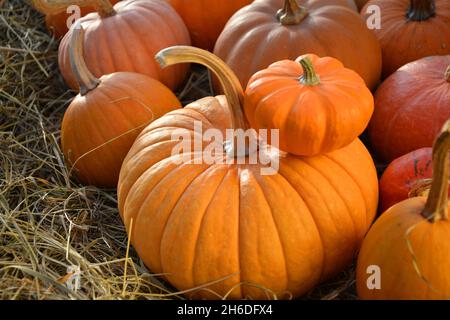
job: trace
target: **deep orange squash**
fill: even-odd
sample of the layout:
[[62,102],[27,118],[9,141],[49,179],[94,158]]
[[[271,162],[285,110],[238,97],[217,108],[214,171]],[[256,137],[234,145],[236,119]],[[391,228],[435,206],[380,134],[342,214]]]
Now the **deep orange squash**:
[[[191,44],[188,31],[181,18],[169,4],[162,0],[134,0],[120,1],[113,7],[108,0],[101,0],[103,5],[99,9],[98,13],[91,13],[79,19],[86,32],[86,36],[84,40],[84,58],[89,68],[96,77],[121,71],[141,73],[162,82],[171,89],[175,89],[183,82],[188,70],[187,66],[178,66],[162,71],[152,57],[160,50],[168,46],[180,44]],[[70,31],[61,41],[59,49],[59,67],[66,82],[72,89],[77,90],[78,86],[71,69],[68,48],[70,35]],[[61,8],[65,8],[65,0],[50,1],[46,0],[39,0],[47,12],[60,12]]]
[[[392,206],[406,199],[412,195],[426,195],[429,189],[430,184],[433,171],[432,164],[432,148],[421,148],[405,155],[393,161],[385,170],[380,180],[380,211],[383,212]],[[449,193],[450,196],[450,188]]]
[[370,0],[360,12],[366,20],[371,13],[367,12],[366,7],[372,5],[380,7],[380,27],[373,30],[380,42],[382,50],[383,60],[383,78],[385,78],[407,63],[429,56],[450,54],[450,1],[446,0]]
[[[67,2],[66,9],[61,12],[57,13],[46,13],[44,7],[45,20],[47,28],[52,34],[55,38],[60,39],[67,33],[68,29],[68,22],[74,14],[74,12],[68,10],[70,5],[78,5],[80,12],[79,10],[80,17],[82,17],[89,13],[93,12],[97,10],[96,8],[100,5],[101,0],[69,0],[65,2]],[[39,0],[32,0],[32,3],[36,4],[39,8]],[[111,4],[114,4],[121,0],[110,0]],[[90,3],[86,5],[83,3]]]
[[165,113],[179,108],[181,104],[170,90],[158,81],[141,74],[121,72],[103,76],[99,79],[95,78],[89,71],[82,57],[83,48],[83,29],[73,28],[71,35],[70,53],[74,73],[80,85],[80,94],[75,97],[66,111],[62,124],[61,135],[62,149],[70,171],[76,174],[81,182],[92,185],[114,188],[117,184],[121,164],[135,139],[145,126]]
[[401,68],[392,75],[380,86],[375,94],[375,110],[369,126],[369,136],[373,147],[380,159],[389,162],[396,158],[414,150],[424,147],[431,147],[442,126],[450,116],[450,55],[424,58],[406,65]]
[[369,88],[374,88],[379,80],[381,72],[381,50],[378,42],[373,32],[367,29],[366,25],[354,8],[355,4],[351,0],[348,4],[340,0],[256,0],[250,5],[237,12],[226,25],[215,46],[214,53],[224,60],[236,74],[244,88],[252,75],[277,61],[288,59],[293,60],[301,55],[310,53],[337,58],[347,67],[357,72],[365,81]]
[[[380,217],[369,232],[363,243],[358,259],[356,275],[358,296],[362,299],[450,299],[450,277],[448,272],[450,268],[450,223],[448,215],[449,206],[448,197],[448,162],[450,142],[450,121],[445,125],[442,133],[436,141],[433,152],[433,180],[428,198],[422,197],[417,197],[406,200],[392,207]],[[371,279],[367,271],[372,274],[378,268],[378,282],[375,278]]]
[[[378,196],[376,171],[370,155],[359,139],[335,152],[314,157],[297,157],[289,154],[281,155],[278,172],[265,176],[260,169],[267,167],[259,161],[252,164],[248,161],[256,151],[250,148],[247,153],[237,154],[216,140],[217,151],[215,161],[209,164],[199,158],[209,146],[210,139],[194,133],[195,121],[203,126],[203,130],[218,129],[224,136],[226,129],[247,129],[241,105],[243,94],[239,81],[222,61],[207,51],[190,47],[173,47],[158,54],[158,60],[165,66],[180,62],[204,64],[216,73],[224,88],[225,96],[207,97],[197,101],[180,110],[174,111],[155,121],[140,134],[123,163],[118,186],[119,209],[133,245],[142,260],[155,273],[164,274],[166,279],[179,290],[203,287],[188,293],[190,297],[216,298],[221,297],[266,299],[276,295],[280,298],[302,295],[319,283],[340,271],[351,261],[375,215]],[[187,130],[189,137],[198,136],[204,143],[198,153],[184,149],[182,153],[173,153],[180,140],[175,134],[182,129]],[[275,158],[280,152],[270,147],[260,145],[260,152]],[[225,158],[233,161],[228,164],[221,162]]]
[[310,54],[299,57],[296,61],[286,60],[274,63],[266,69],[255,74],[250,80],[245,93],[245,112],[251,126],[256,129],[280,129],[280,150],[303,156],[310,156],[330,152],[348,145],[364,131],[368,124],[374,109],[374,100],[370,91],[366,86],[364,80],[355,72],[344,67],[341,62],[336,59],[328,57],[320,58],[315,55]]
[[251,3],[253,0],[174,0],[167,0],[180,15],[183,19],[190,32],[193,45],[204,49],[212,51],[216,41],[230,17],[239,9]]

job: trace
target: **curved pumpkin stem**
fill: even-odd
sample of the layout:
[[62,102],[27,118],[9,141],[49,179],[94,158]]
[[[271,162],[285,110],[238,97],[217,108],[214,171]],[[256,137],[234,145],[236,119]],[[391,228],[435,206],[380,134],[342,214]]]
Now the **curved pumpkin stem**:
[[307,56],[302,57],[299,61],[303,69],[303,74],[299,80],[301,84],[305,85],[306,86],[315,86],[319,84],[320,84],[320,78],[316,73],[312,62],[310,58],[306,55]]
[[445,78],[448,83],[450,83],[450,64],[447,69],[445,74]]
[[69,48],[69,57],[72,71],[79,85],[80,89],[80,93],[82,96],[86,95],[89,91],[94,89],[100,84],[100,80],[95,77],[89,70],[84,60],[83,55],[83,41],[85,32],[79,21],[71,31],[71,36]]
[[433,180],[428,198],[424,209],[422,215],[428,219],[433,218],[435,222],[441,220],[448,220],[448,188],[449,184],[448,179],[448,165],[450,142],[450,119],[444,126],[440,135],[435,142],[433,149]]
[[34,7],[39,11],[44,14],[55,14],[65,12],[69,6],[73,5],[84,6],[92,6],[96,8],[98,13],[102,17],[106,17],[113,16],[116,12],[113,6],[109,0],[31,0]]
[[299,5],[296,0],[285,0],[284,7],[277,12],[277,17],[280,22],[284,25],[294,25],[298,24],[308,15],[308,11],[306,8]]
[[173,46],[160,51],[155,57],[162,68],[180,63],[197,63],[205,66],[215,74],[219,80],[222,86],[229,105],[232,116],[232,123],[233,129],[242,129],[246,130],[248,127],[246,120],[244,116],[242,107],[244,94],[242,87],[238,79],[231,69],[219,58],[213,54],[205,50],[189,46]]
[[410,3],[407,14],[406,15],[407,19],[413,21],[423,21],[427,20],[432,17],[434,17],[436,13],[436,9],[435,2],[434,0],[411,0]]

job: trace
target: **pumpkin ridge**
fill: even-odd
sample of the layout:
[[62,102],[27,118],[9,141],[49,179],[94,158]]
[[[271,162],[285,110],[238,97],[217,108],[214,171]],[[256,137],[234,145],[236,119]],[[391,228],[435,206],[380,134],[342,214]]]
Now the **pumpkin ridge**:
[[[106,32],[105,28],[103,28],[103,32],[107,33],[112,35],[112,36],[115,41],[108,41],[108,51],[113,52],[114,50],[123,52],[126,56],[126,59],[119,59],[118,64],[119,68],[113,70],[128,70],[129,72],[140,73],[136,71],[135,61],[129,51],[129,46],[126,45],[123,40],[121,31],[119,31],[123,29],[122,21],[126,20],[122,15],[118,14],[116,16],[116,21],[114,21],[115,28],[115,32]],[[123,67],[123,62],[127,63],[125,67]],[[109,45],[114,42],[114,46]],[[129,35],[125,35],[126,38]]]
[[[322,249],[323,247],[322,254],[321,269],[320,276],[321,280],[325,271],[326,258],[325,247],[325,242],[312,212],[311,208],[307,202],[297,189],[292,184],[289,178],[287,177],[280,171],[279,173],[287,182],[293,189],[308,210],[308,214],[309,214],[313,222],[319,238]],[[316,187],[312,183],[307,181],[306,179],[302,179],[302,177],[295,169],[290,166],[289,161],[284,161],[282,166],[288,167],[291,172],[291,174],[295,174],[298,178],[308,184],[317,192]],[[304,163],[300,158],[295,159]]]
[[[202,216],[199,227],[198,228],[197,237],[196,237],[194,249],[192,261],[193,264],[192,269],[192,276],[194,287],[200,286],[204,284],[203,283],[197,284],[196,281],[196,277],[195,273],[196,273],[195,267],[196,263],[196,259],[198,254],[199,248],[198,244],[201,231],[205,222],[205,217],[208,211],[211,206],[211,203],[214,199],[216,195],[217,191],[222,185],[225,180],[225,179],[229,173],[226,169],[221,168],[221,165],[216,164],[210,167],[217,167],[217,171],[224,171],[223,177],[222,177],[220,181],[213,192],[213,189],[210,195],[212,197],[210,198],[206,207],[203,211]],[[204,171],[202,174],[205,173]]]
[[[164,272],[166,268],[164,265],[163,252],[164,252],[163,247],[164,243],[170,240],[166,240],[168,236],[167,234],[168,226],[174,218],[174,213],[180,202],[183,198],[186,193],[192,186],[197,180],[204,179],[202,175],[206,173],[212,173],[216,170],[219,171],[221,170],[226,171],[215,165],[208,165],[204,171],[197,175],[193,179],[184,190],[180,197],[176,200],[175,204],[172,209],[166,220],[161,237],[160,244],[161,266]],[[197,239],[193,249],[192,256],[192,263],[190,271],[191,271],[191,276],[192,288],[195,287],[195,283],[193,275],[194,270],[195,256],[195,252],[198,238]],[[203,209],[201,215],[200,224],[201,224],[205,213],[206,209]],[[208,206],[210,202],[214,195],[213,193],[209,194],[210,198],[206,207]],[[196,232],[196,236],[197,238],[200,231],[201,225],[199,225]],[[186,264],[185,267],[189,267]]]
[[371,222],[368,216],[369,212],[369,207],[370,207],[367,202],[367,198],[357,179],[356,180],[352,173],[351,171],[350,171],[346,168],[342,164],[331,157],[330,158],[328,154],[323,155],[323,156],[329,159],[343,169],[351,179],[352,180],[353,180],[356,186],[358,186],[361,195],[364,200],[366,215],[366,221],[371,224]]
[[[272,222],[276,231],[280,246],[283,258],[284,264],[285,275],[286,279],[286,284],[283,286],[287,289],[289,281],[289,270],[288,270],[286,254],[284,246],[281,235],[280,234],[280,229],[276,222],[276,221],[272,207],[268,200],[266,196],[267,192],[263,186],[261,184],[261,177],[258,178],[252,173],[255,183],[258,187],[260,191],[264,196],[264,202],[267,207],[269,212],[270,212],[272,218]],[[271,182],[277,185],[279,185],[278,184],[273,177],[269,176],[266,177],[271,180],[273,181]],[[294,189],[289,183],[288,183],[291,188]],[[283,178],[282,176],[279,177]],[[295,190],[294,191],[296,194]]]
[[[357,243],[358,232],[357,225],[349,205],[344,199],[345,199],[341,194],[341,193],[338,187],[333,184],[321,170],[310,161],[307,160],[303,162],[305,163],[312,168],[321,175],[324,179],[336,193],[342,201],[346,209],[346,211],[350,219],[348,219],[352,222],[355,238],[355,243]],[[354,181],[353,178],[348,175],[348,173],[343,170],[343,171],[358,188],[358,190],[360,190],[360,197],[363,201],[364,203],[364,197],[359,187]],[[334,163],[330,158],[324,157],[323,158],[329,161]],[[365,220],[365,225],[367,225],[367,216]],[[364,208],[366,212],[368,210],[367,209],[365,205]],[[341,166],[337,165],[338,167],[343,168]],[[323,202],[326,202],[325,198]],[[360,241],[363,239],[359,239]]]
[[[145,209],[149,200],[153,195],[153,190],[155,190],[168,179],[172,177],[177,178],[177,183],[181,180],[186,179],[186,175],[179,175],[179,169],[183,169],[190,164],[186,164],[180,167],[179,167],[174,170],[168,170],[166,174],[158,181],[154,184],[150,191],[141,202],[138,212],[133,216],[134,221],[139,221],[142,216],[146,214]],[[165,273],[162,261],[162,248],[163,240],[166,228],[170,218],[173,214],[174,209],[178,204],[181,197],[184,193],[191,185],[196,178],[211,166],[206,166],[195,175],[191,177],[191,181],[180,191],[180,197],[177,198],[171,206],[165,219],[164,225],[162,225],[160,229],[159,244],[159,253],[156,257],[158,260],[159,267],[161,271],[159,272]],[[140,175],[136,182],[139,180],[145,180],[146,175],[150,168],[143,173],[145,174]],[[165,200],[172,195],[168,192],[163,199]],[[171,160],[164,159],[165,162],[170,163]],[[130,236],[133,241],[134,239],[134,233]],[[124,207],[125,209],[127,206],[128,200],[127,200]],[[156,270],[157,273],[159,270]]]

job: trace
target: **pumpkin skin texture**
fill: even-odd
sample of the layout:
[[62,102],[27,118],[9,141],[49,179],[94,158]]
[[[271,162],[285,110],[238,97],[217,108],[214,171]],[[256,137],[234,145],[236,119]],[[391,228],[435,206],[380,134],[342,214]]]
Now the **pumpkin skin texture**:
[[[448,274],[450,267],[450,222],[448,216],[449,205],[448,198],[448,167],[450,140],[450,120],[445,125],[433,148],[433,177],[430,191],[427,197],[416,197],[405,200],[388,209],[375,223],[365,239],[358,258],[356,274],[357,293],[360,299],[430,300],[443,299],[450,300],[450,278]],[[368,284],[371,284],[367,271],[369,266],[379,266],[380,281],[378,289],[370,290]]]
[[348,145],[364,131],[368,124],[374,110],[374,100],[370,91],[366,86],[364,81],[356,72],[345,68],[340,61],[330,57],[320,58],[315,55],[310,54],[299,57],[296,61],[286,60],[274,63],[266,69],[255,74],[250,80],[245,93],[245,100],[244,104],[245,112],[251,126],[256,129],[279,129],[280,137],[279,148],[284,151],[303,156],[310,156],[333,151]]
[[369,126],[369,136],[373,147],[380,159],[389,162],[411,151],[424,147],[431,147],[433,142],[446,120],[450,118],[450,76],[444,74],[450,64],[450,56],[437,56],[424,58],[406,65],[390,76],[379,88],[375,94],[375,110]]
[[[47,29],[51,32],[54,37],[58,39],[62,38],[68,31],[67,24],[67,20],[74,14],[65,12],[61,12],[52,14],[45,14],[45,21]],[[80,18],[88,14],[88,13],[95,12],[96,8],[90,5],[88,6],[80,6]],[[111,4],[114,4],[121,0],[110,0]]]
[[382,213],[392,206],[404,200],[408,199],[410,193],[417,194],[421,194],[424,190],[426,194],[427,189],[425,189],[429,184],[433,172],[432,167],[432,148],[421,148],[405,155],[393,161],[385,170],[380,180],[380,209]]
[[197,47],[212,51],[216,41],[230,17],[241,8],[251,3],[254,0],[192,0],[188,1],[184,0],[166,0],[170,3],[183,19],[190,32],[193,45]]
[[[129,0],[118,2],[114,7],[115,13],[109,16],[102,17],[97,13],[92,13],[78,20],[86,31],[84,43],[84,58],[89,68],[96,77],[121,71],[140,73],[151,77],[161,82],[173,90],[179,86],[184,80],[188,70],[187,65],[177,66],[162,71],[152,57],[163,48],[178,44],[190,44],[189,34],[181,18],[169,4],[161,0]],[[77,91],[78,87],[71,69],[68,50],[69,32],[61,41],[59,49],[59,66],[66,83],[73,89]]]
[[279,9],[283,8],[284,0],[256,0],[250,5],[237,12],[226,25],[215,46],[214,53],[226,62],[236,74],[244,88],[253,74],[268,67],[272,63],[283,60],[294,60],[301,55],[311,53],[321,56],[329,56],[338,59],[347,67],[357,72],[365,81],[369,88],[374,88],[379,80],[381,72],[381,50],[375,35],[367,29],[364,22],[356,11],[341,1],[331,0],[303,0],[293,1],[295,10],[287,11],[286,18],[281,22],[283,18],[277,13]]
[[[153,272],[167,274],[166,279],[179,290],[189,289],[223,279],[207,287],[213,291],[200,290],[195,293],[195,298],[217,298],[226,296],[231,299],[249,298],[266,299],[272,296],[255,284],[271,290],[280,298],[304,294],[319,282],[337,273],[351,261],[375,215],[378,194],[376,172],[370,155],[360,141],[356,140],[348,146],[332,153],[315,157],[303,158],[287,154],[280,159],[279,171],[273,175],[261,175],[262,163],[222,164],[218,162],[197,164],[187,161],[177,164],[178,155],[172,155],[173,149],[180,141],[172,136],[177,129],[185,128],[193,135],[194,121],[202,122],[203,130],[214,128],[225,134],[225,130],[232,127],[230,108],[232,99],[219,96],[204,98],[159,119],[143,130],[128,154],[122,166],[118,188],[119,209],[131,240],[140,257]],[[196,50],[182,47],[181,52]]]
[[[446,0],[372,0],[367,3],[365,8],[362,9],[361,13],[366,20],[372,14],[366,12],[367,6],[374,5],[379,6],[381,14],[380,24],[381,28],[373,30],[379,40],[382,49],[383,73],[383,78],[385,78],[407,63],[429,56],[442,55],[450,55],[450,2]],[[416,9],[411,16],[407,18],[412,3]],[[435,10],[429,8],[434,4]]]
[[360,10],[361,10],[369,0],[355,0],[355,3],[359,11]]
[[[70,171],[76,174],[80,181],[85,184],[111,188],[116,188],[122,162],[136,138],[143,128],[151,122],[166,113],[182,106],[176,97],[169,89],[159,82],[147,76],[139,74],[126,72],[119,72],[103,76],[98,80],[89,73],[79,54],[74,63],[77,73],[81,75],[81,93],[74,98],[66,111],[62,122],[61,135],[61,143],[63,152]],[[74,33],[73,45],[81,52],[82,38],[82,32],[77,29]]]

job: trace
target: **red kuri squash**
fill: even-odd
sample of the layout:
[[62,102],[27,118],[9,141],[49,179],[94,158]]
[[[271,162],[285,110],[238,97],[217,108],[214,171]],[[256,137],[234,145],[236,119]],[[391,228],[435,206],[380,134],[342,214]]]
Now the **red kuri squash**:
[[392,206],[404,200],[413,195],[426,195],[429,190],[433,171],[432,168],[432,148],[421,148],[405,155],[395,160],[387,167],[382,176],[380,182],[380,211],[383,212]]
[[424,147],[431,147],[433,142],[446,120],[450,118],[450,55],[444,56],[427,57],[405,65],[393,74],[380,86],[375,95],[375,111],[369,127],[369,136],[375,151],[382,160],[389,162],[396,158],[414,150]]

